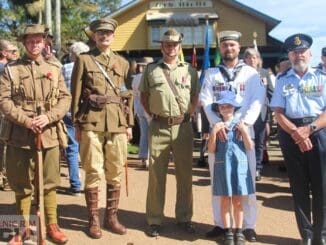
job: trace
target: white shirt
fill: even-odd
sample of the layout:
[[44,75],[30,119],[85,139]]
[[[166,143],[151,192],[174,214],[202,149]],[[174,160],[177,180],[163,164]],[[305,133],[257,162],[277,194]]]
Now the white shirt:
[[242,107],[236,111],[235,116],[238,118],[243,120],[246,124],[250,125],[254,124],[259,115],[266,96],[265,88],[256,70],[240,61],[235,67],[242,66],[240,71],[235,80],[228,83],[224,78],[219,67],[209,68],[206,72],[199,99],[205,111],[211,127],[221,120],[216,112],[212,111],[211,105],[218,100],[219,91],[216,91],[216,85],[230,85],[232,89],[236,92],[236,100]]

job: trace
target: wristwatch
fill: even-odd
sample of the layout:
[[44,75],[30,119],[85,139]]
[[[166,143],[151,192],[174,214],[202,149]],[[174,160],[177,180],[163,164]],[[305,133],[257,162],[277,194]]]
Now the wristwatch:
[[311,132],[315,132],[317,130],[317,126],[315,122],[311,122],[313,123],[309,124],[310,130]]

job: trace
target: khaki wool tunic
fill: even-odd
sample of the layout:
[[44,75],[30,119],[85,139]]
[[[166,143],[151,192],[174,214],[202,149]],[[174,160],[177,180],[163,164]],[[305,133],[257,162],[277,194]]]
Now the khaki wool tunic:
[[63,118],[69,109],[71,101],[71,96],[66,86],[59,65],[40,56],[34,61],[30,60],[25,56],[16,61],[7,65],[0,77],[0,109],[7,119],[12,122],[9,134],[8,144],[20,148],[31,149],[35,149],[35,135],[32,130],[25,127],[31,123],[33,117],[36,116],[36,107],[41,106],[42,110],[42,114],[46,114],[49,120],[49,124],[44,127],[42,134],[42,140],[43,148],[51,148],[59,145],[58,137],[56,127],[56,123]]
[[83,96],[84,87],[90,90],[92,94],[112,96],[117,96],[113,89],[98,66],[94,61],[93,58],[101,65],[108,75],[114,85],[119,91],[125,88],[125,82],[128,78],[129,64],[125,59],[112,51],[108,54],[102,53],[96,48],[88,53],[81,54],[75,63],[71,81],[72,97],[72,117],[74,124],[79,126],[82,130],[91,131],[117,133],[126,132],[126,128],[133,125],[134,121],[132,110],[133,102],[131,98],[129,102],[129,107],[131,110],[127,119],[126,118],[119,104],[115,103],[107,103],[103,109],[95,109],[91,107],[88,102]]

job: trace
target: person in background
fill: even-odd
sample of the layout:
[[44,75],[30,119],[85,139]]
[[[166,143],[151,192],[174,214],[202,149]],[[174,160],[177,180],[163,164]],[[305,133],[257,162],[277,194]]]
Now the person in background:
[[130,63],[129,73],[128,78],[126,82],[126,86],[128,89],[132,89],[132,80],[138,73],[138,65],[136,61],[137,60],[131,60]]
[[[225,228],[224,245],[245,245],[245,238],[242,232],[243,220],[244,213],[243,212],[242,199],[250,194],[254,194],[254,186],[249,167],[246,151],[254,148],[254,143],[250,137],[247,126],[240,120],[234,116],[234,112],[241,106],[236,101],[236,96],[234,92],[226,90],[222,92],[219,100],[212,104],[212,110],[216,112],[221,117],[222,121],[214,125],[211,131],[208,143],[208,151],[216,155],[214,165],[214,173],[212,187],[214,195],[220,196],[221,208],[221,217]],[[227,141],[220,141],[217,136],[221,129],[225,129],[227,133]],[[233,234],[232,225],[235,229],[235,234]]]
[[142,74],[145,66],[150,63],[153,63],[154,61],[152,57],[143,57],[143,59],[139,62],[138,63],[138,70],[139,74],[135,75],[132,81],[132,86],[134,98],[134,111],[140,130],[139,152],[138,155],[142,162],[142,167],[147,169],[148,165],[148,130],[150,120],[150,116],[147,114],[142,105],[140,99],[140,94],[139,87],[141,80]]
[[[60,184],[59,143],[59,138],[64,132],[59,132],[57,125],[69,109],[71,98],[66,86],[59,66],[55,63],[42,57],[45,40],[44,26],[39,24],[28,24],[25,28],[20,38],[25,48],[25,55],[16,61],[8,64],[0,77],[0,109],[7,120],[7,129],[0,132],[6,132],[7,151],[6,151],[7,171],[9,183],[15,194],[17,214],[22,216],[26,226],[22,234],[16,234],[8,244],[21,244],[25,240],[30,238],[31,230],[29,226],[29,221],[32,198],[35,187],[35,183],[36,147],[36,135],[41,133],[42,143],[42,155],[44,188],[44,210],[47,236],[55,243],[60,244],[66,243],[68,239],[58,226],[57,213],[57,202],[56,187]],[[45,244],[42,240],[40,244]]]
[[256,165],[256,176],[255,174],[256,181],[261,181],[261,176],[263,169],[263,165],[264,153],[265,151],[267,155],[266,145],[269,129],[269,125],[270,115],[268,105],[273,92],[274,88],[271,77],[268,70],[262,68],[262,60],[259,52],[254,48],[247,48],[244,53],[244,62],[248,65],[256,69],[266,89],[265,101],[262,107],[261,112],[259,116],[254,124],[254,133],[255,137],[254,141],[255,143]]
[[[66,125],[68,132],[68,146],[65,150],[65,154],[67,161],[69,172],[70,189],[70,193],[75,196],[79,196],[80,192],[81,184],[79,174],[79,144],[75,138],[75,129],[73,125],[70,110],[63,119]],[[74,42],[69,48],[69,54],[71,62],[63,65],[62,71],[66,85],[69,90],[71,89],[71,76],[75,61],[80,53],[84,53],[89,51],[89,47],[85,43],[81,42]]]
[[197,161],[197,166],[202,168],[207,166],[207,158],[205,157],[205,153],[207,150],[207,146],[210,128],[209,122],[202,106],[201,105],[199,109],[200,113],[200,119],[199,117],[201,128],[201,140],[200,153],[199,157]]
[[15,60],[17,60],[17,55],[19,52],[18,48],[14,44],[9,41],[4,39],[0,39],[0,73],[4,70],[4,66],[9,62]]
[[151,237],[159,236],[164,212],[167,169],[169,164],[170,152],[172,153],[174,160],[177,184],[177,197],[175,209],[176,219],[179,227],[188,233],[194,233],[195,230],[191,221],[193,213],[192,174],[193,131],[192,124],[190,120],[197,106],[199,89],[200,90],[197,72],[190,64],[180,61],[178,57],[181,49],[182,34],[171,28],[166,31],[162,36],[160,42],[160,46],[163,58],[157,62],[147,65],[144,71],[139,89],[141,92],[141,101],[144,108],[147,113],[152,119],[149,128],[149,149],[150,153],[148,186],[146,206],[146,215],[148,226],[146,234]]
[[326,72],[326,47],[324,47],[323,49],[322,47],[321,56],[322,63],[319,64],[318,69],[322,70],[325,74]]
[[95,20],[90,23],[90,33],[97,46],[88,52],[79,55],[74,65],[71,81],[72,101],[72,120],[76,130],[76,138],[79,142],[80,148],[81,165],[85,172],[85,196],[89,219],[87,233],[91,238],[98,239],[102,236],[99,218],[100,214],[98,206],[99,200],[99,188],[103,171],[105,176],[106,186],[106,205],[104,217],[104,228],[114,233],[124,235],[127,231],[126,227],[119,222],[118,214],[123,168],[127,159],[127,143],[132,137],[132,127],[134,123],[132,91],[128,91],[125,83],[128,78],[129,70],[129,62],[113,51],[111,47],[115,37],[115,31],[118,25],[117,21],[108,17]]
[[284,46],[288,53],[288,57],[293,67],[278,77],[275,89],[270,105],[275,114],[279,127],[279,132],[278,136],[289,178],[290,186],[293,197],[295,214],[297,223],[302,241],[302,245],[326,245],[326,127],[326,75],[321,70],[310,67],[311,52],[310,48],[313,41],[309,35],[299,33],[289,36],[284,42]]
[[[265,100],[266,94],[265,88],[256,70],[249,66],[239,59],[240,47],[240,41],[241,33],[234,31],[224,31],[219,33],[220,43],[220,51],[222,59],[222,63],[216,67],[207,69],[200,94],[200,101],[204,109],[211,126],[212,127],[222,119],[216,113],[212,111],[212,103],[220,98],[222,91],[230,90],[237,93],[236,101],[242,105],[240,109],[236,111],[236,117],[242,119],[247,125],[252,139],[254,139],[253,125],[258,117]],[[251,193],[248,197],[243,199],[244,214],[243,233],[248,241],[252,242],[257,241],[257,236],[255,230],[257,212],[256,195]],[[219,197],[212,194],[212,202],[215,227],[206,233],[206,237],[216,237],[225,234],[224,226],[220,216],[221,210]],[[253,148],[252,150],[247,151],[247,155],[251,172],[251,176],[255,179],[256,165],[255,152]],[[211,179],[213,178],[213,170],[215,155],[209,152],[208,157]],[[219,133],[218,136],[221,141],[226,141],[226,132],[223,128]]]
[[[2,73],[4,69],[6,64],[10,62],[18,59],[19,50],[18,49],[14,44],[7,40],[1,38],[0,43],[0,74]],[[5,160],[6,148],[5,142],[0,142],[0,189],[7,191],[11,190],[10,186],[7,179],[6,172]],[[4,118],[4,117],[2,113],[0,113],[1,123]]]
[[291,63],[289,59],[288,58],[284,58],[279,62],[278,67],[278,71],[276,77],[276,79],[281,75],[291,68]]

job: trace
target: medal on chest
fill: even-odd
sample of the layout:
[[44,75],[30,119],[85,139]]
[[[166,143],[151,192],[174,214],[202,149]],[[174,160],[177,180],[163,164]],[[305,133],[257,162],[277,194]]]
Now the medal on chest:
[[299,92],[304,96],[312,96],[317,97],[322,96],[323,89],[323,85],[321,84],[307,84],[303,83],[305,84],[300,84],[299,88]]

